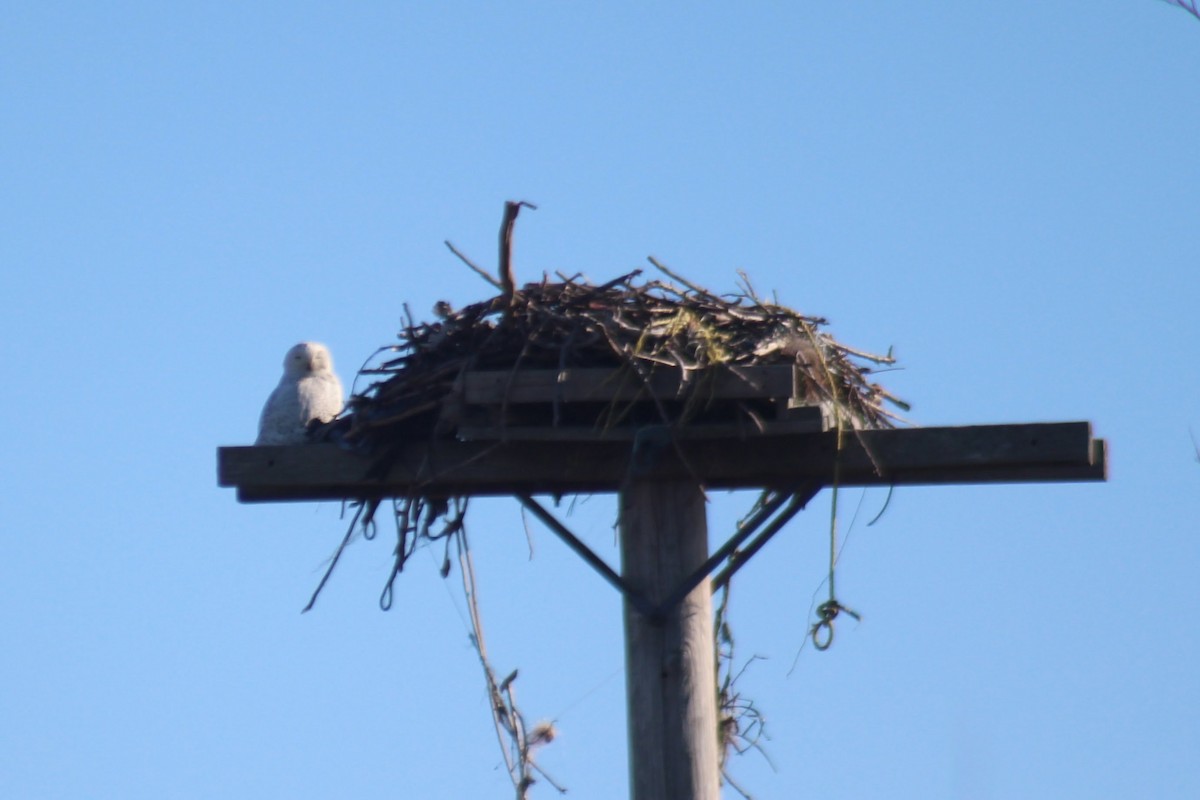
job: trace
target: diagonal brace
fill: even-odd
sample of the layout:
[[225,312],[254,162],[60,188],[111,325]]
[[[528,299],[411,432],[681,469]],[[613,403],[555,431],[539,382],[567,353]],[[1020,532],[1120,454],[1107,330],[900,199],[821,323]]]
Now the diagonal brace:
[[655,617],[661,616],[678,604],[709,575],[725,558],[736,557],[736,549],[782,506],[791,499],[783,513],[766,529],[772,535],[780,529],[819,491],[819,485],[810,484],[797,491],[773,491],[770,498],[750,518],[743,521],[730,539],[689,576],[680,583],[657,607]]
[[624,595],[638,612],[648,617],[657,617],[658,610],[643,594],[632,587],[601,558],[596,554],[548,511],[528,494],[517,494],[516,498],[566,544],[580,556],[604,578]]
[[810,483],[793,493],[789,504],[772,523],[758,533],[744,550],[730,552],[728,564],[713,578],[712,587],[714,591],[727,584],[734,574],[793,517],[821,490],[821,484]]
[[[772,537],[788,523],[821,489],[821,483],[810,482],[792,491],[774,491],[756,512],[740,524],[732,537],[658,604],[653,604],[640,592],[634,588],[548,511],[528,494],[517,494],[517,499],[604,578],[624,595],[639,613],[652,620],[660,621],[727,558],[730,562],[713,581],[714,588],[724,585],[740,567]],[[743,552],[737,549],[782,507],[782,511],[758,534]]]

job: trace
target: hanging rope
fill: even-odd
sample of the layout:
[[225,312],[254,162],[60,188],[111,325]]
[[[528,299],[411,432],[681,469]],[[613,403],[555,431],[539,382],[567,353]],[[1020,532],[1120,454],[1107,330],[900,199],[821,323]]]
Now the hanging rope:
[[[836,598],[837,520],[838,489],[836,478],[840,463],[839,459],[835,464],[835,482],[831,504],[831,513],[828,582],[829,592],[828,599],[815,609],[819,620],[810,628],[810,637],[815,648],[819,651],[825,651],[831,646],[834,638],[834,621],[840,613],[844,612],[859,622],[862,617],[856,612],[842,605]],[[839,451],[841,446],[841,427],[839,423]]]
[[[828,575],[827,580],[829,590],[828,599],[815,609],[819,620],[811,626],[810,637],[815,648],[819,651],[825,651],[832,645],[834,637],[834,621],[840,613],[844,612],[856,620],[861,620],[861,616],[856,612],[844,606],[838,601],[836,593],[837,531],[840,458],[835,459],[833,494],[832,492]],[[842,443],[842,428],[839,411],[838,438],[838,451],[840,455]]]
[[853,420],[847,421],[845,417],[846,412],[838,396],[838,389],[823,348],[815,330],[805,322],[804,329],[818,356],[822,369],[825,373],[835,416],[836,432],[836,445],[833,468],[828,575],[827,581],[829,589],[828,599],[817,608],[818,620],[810,628],[809,635],[815,648],[819,651],[825,651],[833,644],[835,630],[833,622],[842,611],[859,621],[860,615],[839,602],[836,595],[836,581],[838,504],[843,451],[847,424],[853,424]]

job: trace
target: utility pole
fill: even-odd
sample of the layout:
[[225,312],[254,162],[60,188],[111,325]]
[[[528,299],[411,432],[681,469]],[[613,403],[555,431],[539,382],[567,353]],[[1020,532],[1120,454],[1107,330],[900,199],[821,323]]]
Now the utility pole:
[[[635,800],[718,799],[720,786],[713,621],[710,584],[706,578],[678,603],[659,614],[645,614],[626,599],[624,609],[631,795]],[[657,606],[707,560],[709,554],[704,491],[692,481],[637,481],[620,493],[620,534],[623,577],[629,586]]]
[[[719,568],[722,581],[747,562],[822,485],[847,487],[1096,481],[1106,480],[1107,448],[1086,422],[1035,423],[858,431],[838,448],[836,431],[797,432],[791,423],[767,424],[760,434],[699,435],[677,432],[663,444],[660,430],[642,429],[628,436],[585,437],[540,429],[523,438],[511,430],[506,441],[414,440],[397,446],[387,465],[327,443],[282,447],[223,447],[218,450],[218,483],[235,488],[242,502],[404,497],[418,491],[437,496],[515,496],[624,596],[631,800],[716,800],[719,794],[718,730],[710,578]],[[532,495],[606,492],[620,493],[621,575],[532,499]],[[776,509],[758,515],[755,525],[763,525],[790,497],[794,500],[772,523],[741,530],[710,555],[701,479],[705,489],[780,488]],[[529,383],[566,393],[556,374],[530,377]],[[499,378],[484,376],[479,384],[493,386]]]
[[[446,245],[503,294],[403,334],[408,353],[373,372],[393,374],[351,417],[346,450],[333,444],[219,448],[219,485],[236,487],[241,502],[358,499],[364,508],[388,497],[419,498],[513,495],[623,595],[631,799],[636,800],[719,800],[720,751],[712,590],[748,562],[822,487],[1106,480],[1106,449],[1086,422],[892,429],[880,403],[904,404],[874,383],[856,358],[879,364],[893,360],[844,347],[815,330],[823,321],[756,301],[749,306],[717,296],[649,260],[687,290],[633,286],[634,272],[598,287],[568,279],[517,286],[512,261],[513,227],[524,202],[508,201],[500,229],[498,280]],[[620,575],[539,504],[533,494],[619,493]],[[765,488],[764,501],[715,552],[708,550],[706,489]],[[866,430],[830,430],[829,403],[841,407],[856,397]],[[741,341],[741,359],[733,358],[733,342]],[[525,360],[540,352],[540,366]]]

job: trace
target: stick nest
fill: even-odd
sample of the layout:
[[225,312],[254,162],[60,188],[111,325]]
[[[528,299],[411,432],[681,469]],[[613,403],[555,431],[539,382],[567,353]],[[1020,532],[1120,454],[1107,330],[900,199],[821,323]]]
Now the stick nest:
[[[673,370],[687,381],[713,368],[787,364],[797,366],[796,392],[804,402],[836,409],[837,424],[853,429],[892,427],[899,419],[891,409],[909,407],[870,379],[878,367],[895,363],[891,355],[877,355],[847,347],[822,330],[826,319],[809,316],[758,297],[744,275],[740,292],[719,296],[653,262],[670,280],[641,280],[641,269],[599,285],[559,273],[555,282],[548,278],[455,311],[439,302],[436,322],[408,322],[399,333],[400,344],[380,349],[397,355],[360,373],[375,380],[363,393],[351,396],[349,420],[343,420],[342,442],[366,450],[414,436],[455,437],[458,419],[453,400],[464,372],[491,370],[567,370],[576,366],[617,368],[647,385],[654,371]],[[656,422],[677,425],[687,422],[658,402]]]

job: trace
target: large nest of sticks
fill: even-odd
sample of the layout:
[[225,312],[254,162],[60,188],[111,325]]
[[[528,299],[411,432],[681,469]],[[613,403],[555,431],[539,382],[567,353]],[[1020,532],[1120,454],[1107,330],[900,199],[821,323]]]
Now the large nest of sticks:
[[[376,379],[364,392],[351,397],[349,426],[341,440],[364,450],[415,436],[455,437],[458,431],[462,377],[469,372],[547,370],[564,373],[574,368],[612,368],[648,387],[653,374],[672,370],[685,381],[710,371],[760,365],[793,365],[798,377],[794,399],[834,410],[836,424],[854,429],[892,427],[898,419],[893,410],[908,407],[872,380],[874,371],[893,362],[892,354],[878,355],[847,347],[822,329],[827,322],[758,297],[744,274],[739,292],[720,296],[653,262],[665,279],[643,280],[640,269],[598,285],[560,273],[455,311],[439,303],[437,321],[409,321],[399,333],[400,345],[382,349],[396,355],[362,372]],[[640,423],[686,424],[687,414],[668,402],[646,404],[659,419],[640,419]],[[558,411],[546,425],[562,423]]]
[[[893,427],[907,405],[872,380],[876,371],[894,363],[891,353],[878,355],[844,346],[824,330],[826,319],[806,315],[758,296],[744,273],[738,292],[718,295],[650,260],[663,277],[646,281],[639,269],[599,285],[562,272],[518,288],[513,278],[510,247],[513,223],[523,203],[508,202],[501,230],[498,281],[450,248],[500,292],[495,297],[455,310],[439,302],[436,321],[417,322],[405,306],[406,321],[397,344],[383,346],[359,374],[371,383],[351,396],[348,413],[314,434],[377,459],[374,470],[385,470],[401,444],[419,439],[498,440],[524,438],[636,437],[647,426],[667,426],[674,436],[714,422],[704,434],[727,435],[732,417],[736,431],[794,430],[812,419],[797,420],[795,411],[818,411],[818,425],[842,431]],[[379,601],[384,610],[391,606],[393,582],[421,541],[453,540],[462,533],[467,498],[448,498],[416,488],[408,495],[390,500],[398,536],[393,569]],[[370,538],[381,499],[360,498],[350,527],[309,603],[311,608],[357,526]],[[534,376],[553,389],[515,409],[511,394],[521,376]],[[583,371],[596,393],[564,402],[557,391]],[[773,374],[771,390],[760,394],[753,375]],[[468,392],[472,380],[493,391],[482,399]]]

